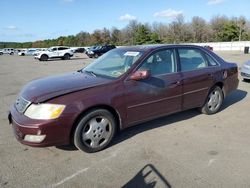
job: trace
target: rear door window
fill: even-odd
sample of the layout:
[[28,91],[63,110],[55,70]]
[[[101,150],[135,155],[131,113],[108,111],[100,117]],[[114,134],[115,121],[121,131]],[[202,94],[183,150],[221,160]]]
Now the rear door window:
[[178,49],[178,51],[180,60],[181,70],[184,71],[190,71],[205,68],[209,65],[208,64],[204,55],[203,52],[197,49],[182,48]]
[[219,64],[219,63],[215,61],[212,57],[207,54],[206,53],[206,57],[208,61],[209,66],[218,66]]
[[69,48],[63,47],[59,47],[58,50],[65,50]]

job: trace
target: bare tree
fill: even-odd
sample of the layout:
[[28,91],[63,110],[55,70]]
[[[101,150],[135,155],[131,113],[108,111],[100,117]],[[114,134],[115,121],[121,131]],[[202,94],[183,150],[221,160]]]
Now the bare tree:
[[212,30],[212,37],[213,41],[222,41],[223,35],[222,37],[224,26],[225,25],[229,22],[229,19],[225,16],[215,16],[211,19],[210,23]]
[[234,22],[235,21],[238,28],[239,41],[241,41],[242,40],[242,36],[245,31],[246,27],[246,22],[247,22],[245,17],[241,16],[238,18],[233,18]]
[[101,39],[103,43],[108,44],[111,42],[111,34],[109,30],[107,28],[103,28],[103,30],[101,32]]
[[168,29],[168,25],[162,23],[154,22],[152,25],[152,32],[156,33],[161,41],[166,41]]
[[181,15],[177,17],[173,22],[169,24],[167,35],[167,42],[172,43],[190,42],[192,41],[192,34],[190,25],[184,22],[184,17]]
[[196,16],[197,17],[193,17],[191,24],[193,39],[194,42],[203,42],[207,41],[208,33],[207,31],[208,29],[206,22],[203,18]]

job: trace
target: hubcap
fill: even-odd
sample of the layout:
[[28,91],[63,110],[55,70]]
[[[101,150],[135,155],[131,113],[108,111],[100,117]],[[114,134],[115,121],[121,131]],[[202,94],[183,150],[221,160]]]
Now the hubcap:
[[111,124],[109,120],[105,117],[103,116],[99,116],[91,119],[85,124],[82,135],[82,139],[84,143],[85,144],[90,147],[93,148],[99,147],[106,143],[109,139],[111,135]]
[[216,91],[211,92],[211,94],[209,96],[208,103],[208,107],[210,111],[215,111],[219,108],[221,103],[222,97],[220,94],[220,92],[215,90]]

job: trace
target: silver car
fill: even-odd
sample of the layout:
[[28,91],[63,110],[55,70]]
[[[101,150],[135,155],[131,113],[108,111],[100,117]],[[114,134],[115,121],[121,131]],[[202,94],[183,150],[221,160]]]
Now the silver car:
[[245,80],[250,80],[250,60],[246,62],[245,62],[241,68],[241,75],[244,81]]

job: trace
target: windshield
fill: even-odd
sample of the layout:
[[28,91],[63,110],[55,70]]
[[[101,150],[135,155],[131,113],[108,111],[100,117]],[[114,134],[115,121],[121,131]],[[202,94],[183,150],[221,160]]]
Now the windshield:
[[115,49],[106,53],[83,69],[83,71],[87,72],[92,74],[92,75],[109,77],[113,78],[117,78],[122,75],[129,70],[134,63],[142,56],[142,52],[135,51],[131,51],[124,49]]
[[102,46],[97,46],[92,50],[98,50],[102,48]]

